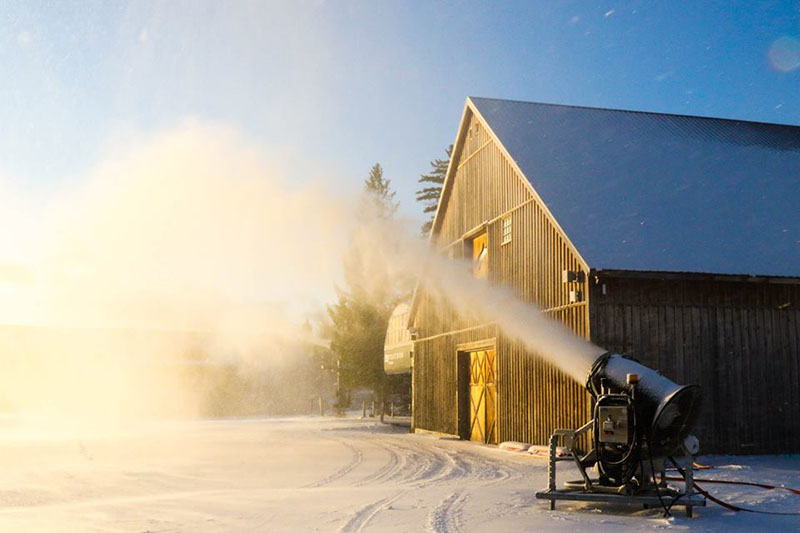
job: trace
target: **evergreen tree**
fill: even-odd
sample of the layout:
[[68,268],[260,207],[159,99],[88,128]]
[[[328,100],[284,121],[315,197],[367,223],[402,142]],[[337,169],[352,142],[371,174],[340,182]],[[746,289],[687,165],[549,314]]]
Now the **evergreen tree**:
[[380,164],[376,163],[371,169],[369,174],[364,183],[364,192],[374,211],[369,214],[386,219],[391,218],[395,213],[399,204],[395,200],[395,192],[391,190],[391,184],[390,180],[384,177],[383,170]]
[[386,329],[391,311],[390,306],[380,306],[364,300],[355,298],[341,291],[336,304],[329,306],[329,313],[334,324],[330,348],[337,355],[339,363],[340,389],[347,390],[361,386],[380,391],[383,381],[383,349]]
[[422,225],[422,233],[427,235],[431,231],[433,220],[438,204],[453,148],[452,143],[446,150],[447,159],[437,159],[431,162],[431,169],[430,173],[421,175],[418,182],[424,184],[429,184],[416,192],[416,200],[424,205],[423,213],[430,213],[430,218]]
[[[332,324],[330,331],[331,349],[338,358],[339,374],[339,409],[344,409],[349,401],[349,390],[355,387],[369,387],[376,391],[382,391],[385,378],[383,367],[383,348],[388,321],[398,297],[387,283],[378,288],[362,279],[365,275],[357,250],[352,257],[346,257],[344,264],[344,277],[348,289],[339,291],[337,302],[327,308]],[[398,207],[390,182],[384,175],[380,164],[374,164],[364,184],[365,198],[370,208],[363,213],[365,224],[369,224],[369,218],[391,219]]]

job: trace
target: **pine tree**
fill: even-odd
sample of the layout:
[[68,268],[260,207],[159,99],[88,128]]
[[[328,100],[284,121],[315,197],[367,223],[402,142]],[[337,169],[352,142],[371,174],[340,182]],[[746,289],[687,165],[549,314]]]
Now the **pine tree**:
[[380,164],[376,163],[371,169],[369,174],[364,183],[364,191],[374,210],[374,215],[384,219],[391,218],[395,213],[399,204],[395,200],[395,192],[391,190],[391,184],[390,180],[384,177],[383,170]]
[[383,380],[383,349],[386,329],[391,311],[390,306],[381,306],[356,298],[349,294],[341,292],[336,304],[329,306],[329,314],[334,323],[330,348],[338,356],[340,377],[340,388],[348,390],[354,387],[363,386],[380,390]]
[[[349,402],[349,389],[360,386],[369,387],[376,391],[382,391],[385,375],[383,369],[383,348],[388,321],[397,299],[391,287],[385,285],[378,290],[360,278],[364,275],[358,255],[346,259],[344,277],[348,289],[339,291],[337,302],[327,308],[332,322],[330,333],[332,350],[338,359],[340,389],[338,395],[340,404]],[[371,209],[365,210],[363,223],[368,224],[370,217],[389,219],[393,217],[398,207],[390,182],[383,174],[383,168],[376,162],[364,183],[364,193]],[[347,405],[338,405],[342,410]]]
[[452,153],[453,145],[451,144],[446,150],[447,159],[437,159],[431,162],[431,169],[430,173],[421,175],[418,182],[424,184],[433,184],[416,191],[416,200],[424,205],[423,213],[430,213],[430,218],[422,225],[422,233],[426,235],[431,231],[434,216],[436,211]]

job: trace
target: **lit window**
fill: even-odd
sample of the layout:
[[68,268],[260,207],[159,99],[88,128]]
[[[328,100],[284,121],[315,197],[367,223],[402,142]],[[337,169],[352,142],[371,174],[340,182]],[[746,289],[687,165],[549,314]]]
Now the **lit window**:
[[502,218],[502,232],[501,245],[507,244],[511,242],[512,234],[512,219],[510,215]]
[[473,252],[473,273],[477,278],[484,279],[488,279],[488,237],[486,233],[483,233],[472,240]]

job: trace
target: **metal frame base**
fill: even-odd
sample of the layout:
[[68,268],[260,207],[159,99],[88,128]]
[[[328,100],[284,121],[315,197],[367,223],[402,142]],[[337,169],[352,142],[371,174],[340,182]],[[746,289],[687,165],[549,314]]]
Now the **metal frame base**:
[[641,505],[645,508],[661,508],[663,500],[664,505],[678,507],[685,507],[687,516],[692,518],[692,510],[694,506],[706,506],[706,499],[698,493],[676,497],[662,494],[660,501],[655,492],[651,492],[634,495],[628,495],[588,492],[576,490],[547,490],[535,492],[536,499],[550,500],[550,510],[555,510],[556,501],[561,500],[567,501],[598,502],[617,504],[628,504]]
[[[611,492],[605,487],[597,486],[597,480],[592,480],[587,473],[584,464],[578,454],[577,445],[578,438],[593,427],[593,420],[576,430],[564,429],[556,429],[551,436],[549,446],[548,485],[546,489],[535,493],[536,499],[545,499],[550,501],[550,510],[554,510],[557,500],[630,504],[638,504],[645,508],[667,506],[685,507],[687,517],[692,517],[693,506],[706,506],[706,498],[694,490],[692,463],[693,459],[690,453],[684,448],[683,492],[667,487],[662,469],[660,486],[663,490],[660,495],[652,488],[630,495]],[[557,462],[574,461],[583,479],[583,489],[572,488],[559,490],[556,487],[556,478]],[[565,445],[571,452],[571,457],[557,457],[558,442],[563,439]],[[580,482],[571,482],[570,485],[580,484]]]

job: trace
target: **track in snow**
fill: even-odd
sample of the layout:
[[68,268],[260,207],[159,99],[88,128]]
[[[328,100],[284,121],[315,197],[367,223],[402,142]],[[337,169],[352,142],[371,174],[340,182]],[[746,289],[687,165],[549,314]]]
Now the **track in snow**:
[[[658,511],[575,504],[554,513],[534,497],[534,490],[547,484],[547,462],[470,443],[391,431],[369,420],[300,417],[283,419],[204,421],[144,426],[142,430],[82,437],[86,449],[80,450],[71,434],[55,439],[49,431],[25,433],[23,442],[15,432],[0,442],[3,475],[0,481],[0,531],[119,531],[176,530],[209,533],[220,531],[260,531],[272,528],[282,531],[364,531],[454,533],[461,531],[549,531],[567,533],[582,530],[610,533],[622,530],[704,529],[710,531],[789,531],[797,529],[797,517],[733,514],[713,505],[698,511],[699,519],[663,521]],[[736,464],[752,470],[729,472],[734,478],[744,474],[774,484],[799,485],[800,460],[797,456],[735,458]],[[723,499],[776,511],[793,511],[795,502],[761,491],[752,494],[724,486],[713,488]],[[716,475],[727,478],[730,457],[707,458],[717,466]]]
[[462,531],[462,521],[461,510],[468,497],[463,491],[452,493],[439,503],[439,504],[431,513],[428,518],[428,530],[434,533],[457,533]]
[[340,529],[340,533],[355,533],[363,531],[373,518],[386,509],[396,500],[404,494],[400,493],[392,497],[383,498],[367,505],[358,510]]
[[345,476],[359,465],[363,458],[363,454],[360,449],[344,440],[336,440],[341,444],[349,449],[352,454],[349,462],[337,471],[323,479],[307,486],[306,488],[316,488],[333,482]]
[[354,484],[357,486],[361,486],[394,480],[398,474],[402,472],[407,465],[407,460],[405,456],[396,452],[398,448],[390,444],[381,442],[376,440],[374,443],[379,448],[385,451],[388,457],[387,463],[379,469],[364,477]]
[[[386,461],[381,467],[364,475],[351,486],[358,487],[391,484],[406,484],[422,488],[467,478],[480,481],[482,486],[490,486],[521,476],[516,466],[498,458],[489,458],[466,450],[441,447],[434,441],[425,441],[426,446],[421,446],[411,438],[379,434],[354,441],[355,446],[342,439],[336,439],[339,443],[350,448],[353,452],[352,460],[338,471],[324,479],[309,486],[312,487],[326,485],[344,476],[358,467],[362,462],[362,458],[369,448],[374,448],[386,455]],[[355,447],[369,445],[363,449]]]
[[[448,446],[431,439],[419,440],[415,437],[378,434],[365,436],[354,443],[360,447],[363,456],[378,452],[385,458],[385,462],[356,481],[352,486],[365,488],[408,486],[411,490],[389,497],[384,497],[369,503],[355,512],[342,527],[340,531],[348,533],[364,530],[381,513],[387,510],[393,502],[418,490],[438,490],[442,487],[457,487],[430,509],[425,524],[427,530],[436,533],[456,533],[464,530],[464,506],[470,497],[469,489],[464,489],[464,485],[482,489],[521,477],[518,466],[505,460],[470,451],[461,446],[456,447]],[[324,484],[339,478],[357,466],[351,463],[327,479]],[[362,469],[366,462],[359,461]]]

